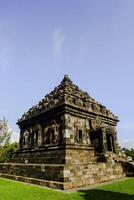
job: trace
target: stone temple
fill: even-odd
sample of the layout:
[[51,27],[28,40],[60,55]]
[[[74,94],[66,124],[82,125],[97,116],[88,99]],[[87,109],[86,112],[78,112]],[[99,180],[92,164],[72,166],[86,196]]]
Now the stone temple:
[[68,189],[75,188],[123,177],[124,173],[121,161],[123,159],[117,140],[117,133],[116,128],[118,121],[118,117],[116,116],[104,106],[97,102],[85,92],[84,92],[77,86],[73,84],[69,77],[65,75],[59,86],[54,89],[51,93],[46,95],[36,106],[34,106],[19,119],[17,123],[20,128],[20,142],[19,140],[20,147],[16,154],[12,158],[11,163],[1,164],[0,169],[1,176],[17,180],[46,186],[61,189]]

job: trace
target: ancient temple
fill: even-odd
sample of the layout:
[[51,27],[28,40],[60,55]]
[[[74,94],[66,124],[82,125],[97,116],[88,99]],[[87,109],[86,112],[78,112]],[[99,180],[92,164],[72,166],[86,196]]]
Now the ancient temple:
[[116,116],[104,106],[93,99],[87,92],[83,92],[79,87],[74,84],[67,75],[65,75],[59,86],[54,89],[51,93],[46,95],[39,103],[28,110],[17,122],[20,128],[20,147],[17,153],[13,157],[12,162],[15,164],[9,163],[8,171],[3,167],[0,168],[0,172],[7,177],[22,181],[34,183],[60,189],[69,189],[105,181],[113,179],[120,178],[124,176],[123,168],[120,162],[123,159],[117,142],[117,133],[116,128],[118,121],[118,117]]

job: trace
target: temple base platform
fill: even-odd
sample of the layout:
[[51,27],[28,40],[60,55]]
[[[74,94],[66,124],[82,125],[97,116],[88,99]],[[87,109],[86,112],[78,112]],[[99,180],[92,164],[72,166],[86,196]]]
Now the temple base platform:
[[52,188],[65,190],[70,189],[76,188],[98,183],[107,181],[121,178],[125,176],[125,174],[123,171],[122,164],[120,163],[94,163],[72,164],[39,164],[31,164],[5,163],[1,163],[0,166],[0,177],[6,178],[14,180],[28,183],[35,184],[42,186],[50,187]]

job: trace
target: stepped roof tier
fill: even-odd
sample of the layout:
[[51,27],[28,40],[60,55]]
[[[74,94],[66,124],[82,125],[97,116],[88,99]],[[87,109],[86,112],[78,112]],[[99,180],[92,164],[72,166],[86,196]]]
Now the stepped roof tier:
[[79,109],[90,112],[90,113],[94,113],[101,116],[101,115],[112,119],[118,121],[118,117],[116,116],[104,106],[101,104],[95,101],[88,93],[83,91],[77,86],[72,82],[68,75],[65,75],[59,86],[54,88],[54,90],[50,93],[45,96],[36,106],[34,106],[27,111],[29,112],[25,112],[21,118],[21,119],[18,120],[18,124],[26,120],[28,120],[41,114],[62,105],[69,105],[77,109]]

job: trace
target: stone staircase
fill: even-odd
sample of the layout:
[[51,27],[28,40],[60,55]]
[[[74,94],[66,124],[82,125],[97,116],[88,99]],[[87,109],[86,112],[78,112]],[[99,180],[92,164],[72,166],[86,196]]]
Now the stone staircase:
[[134,177],[134,162],[124,162],[123,165],[124,171],[127,177]]

